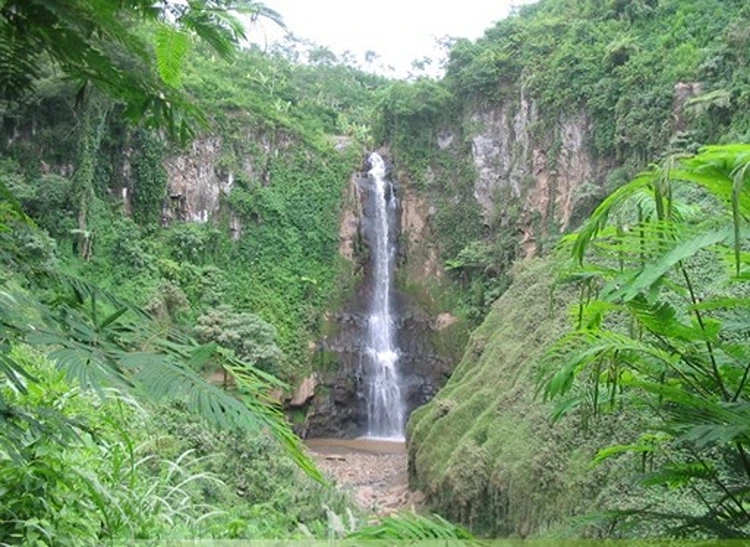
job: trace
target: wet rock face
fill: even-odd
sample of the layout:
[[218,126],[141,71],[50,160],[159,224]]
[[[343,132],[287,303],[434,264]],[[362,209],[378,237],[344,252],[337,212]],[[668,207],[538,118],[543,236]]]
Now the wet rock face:
[[336,314],[328,319],[335,326],[336,334],[325,338],[319,345],[315,357],[318,366],[327,369],[320,374],[320,380],[308,410],[304,433],[305,437],[356,437],[364,434],[367,426],[366,402],[361,391],[362,386],[361,353],[365,349],[361,343],[361,334],[366,327],[367,316],[363,313],[344,311]]
[[[315,357],[317,369],[321,371],[314,398],[309,405],[306,424],[300,432],[309,437],[353,437],[365,435],[367,427],[367,409],[364,387],[364,355],[371,299],[374,288],[373,269],[369,259],[369,245],[374,241],[373,230],[374,208],[368,175],[364,171],[351,180],[348,203],[342,216],[341,247],[343,257],[352,259],[363,275],[352,300],[345,309],[327,317],[333,333],[319,342]],[[395,337],[399,354],[398,367],[407,414],[431,399],[447,378],[453,365],[435,353],[428,341],[436,328],[433,321],[406,297],[393,288],[392,295]],[[394,192],[401,207],[402,201],[398,186],[394,181]],[[353,241],[363,241],[360,252],[355,253]]]
[[[307,437],[357,437],[365,434],[367,429],[367,413],[364,389],[363,353],[365,349],[364,334],[368,324],[368,310],[361,306],[363,296],[368,292],[364,282],[350,311],[341,312],[330,318],[335,323],[338,332],[322,341],[316,354],[317,364],[334,370],[322,373],[308,412],[307,422],[302,432]],[[452,363],[437,354],[429,344],[430,337],[435,331],[435,326],[426,315],[411,307],[407,299],[399,294],[395,294],[397,317],[395,331],[399,355],[398,365],[407,414],[432,399],[447,380],[452,370]]]
[[435,352],[429,342],[434,332],[434,326],[429,317],[418,309],[410,305],[408,300],[399,294],[401,300],[400,311],[396,326],[396,334],[399,350],[399,366],[408,413],[432,399],[437,392],[446,382],[452,370],[452,364]]

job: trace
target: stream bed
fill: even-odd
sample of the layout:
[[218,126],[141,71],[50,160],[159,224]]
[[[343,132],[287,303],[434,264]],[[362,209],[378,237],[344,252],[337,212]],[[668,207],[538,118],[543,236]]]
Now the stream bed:
[[422,498],[419,493],[408,491],[407,460],[405,443],[396,441],[371,439],[367,438],[347,439],[319,438],[305,441],[320,469],[343,489],[350,491],[357,504],[362,508],[380,516],[385,516],[403,509],[418,509]]

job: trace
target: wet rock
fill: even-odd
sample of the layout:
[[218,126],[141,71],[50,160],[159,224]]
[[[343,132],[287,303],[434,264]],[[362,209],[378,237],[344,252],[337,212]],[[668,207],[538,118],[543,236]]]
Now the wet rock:
[[[366,354],[365,341],[369,324],[369,309],[375,285],[373,267],[366,259],[361,265],[362,277],[349,304],[343,309],[328,316],[331,334],[319,342],[314,360],[325,365],[308,411],[307,432],[309,437],[351,437],[365,434],[367,427],[367,408],[365,378]],[[401,294],[395,288],[391,291],[395,341],[399,356],[397,365],[401,379],[407,414],[430,399],[444,383],[454,366],[434,351],[429,341],[434,332],[433,324],[435,320],[418,308],[408,296]],[[357,260],[356,244],[365,245],[374,240],[374,224],[375,214],[370,181],[364,172],[353,177],[347,192],[347,204],[340,228],[340,251],[343,257],[350,260]],[[394,216],[391,232],[395,245],[401,228],[407,229],[400,241],[407,245],[425,236],[427,204],[414,196],[402,196],[398,183],[392,182],[399,209]],[[439,269],[436,261],[427,260],[424,270],[436,277]],[[441,318],[442,324],[450,324],[450,317]]]

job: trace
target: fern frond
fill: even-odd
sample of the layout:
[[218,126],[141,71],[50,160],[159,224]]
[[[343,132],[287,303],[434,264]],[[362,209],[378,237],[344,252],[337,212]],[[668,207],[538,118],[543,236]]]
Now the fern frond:
[[160,25],[155,34],[155,49],[156,63],[159,74],[163,81],[168,85],[172,87],[177,87],[180,83],[182,67],[188,51],[190,42],[188,35],[168,25]]
[[473,538],[472,534],[463,528],[453,524],[438,515],[433,515],[429,517],[422,516],[409,512],[402,512],[382,519],[376,524],[365,527],[348,535],[346,539],[375,540],[467,540],[471,545]]

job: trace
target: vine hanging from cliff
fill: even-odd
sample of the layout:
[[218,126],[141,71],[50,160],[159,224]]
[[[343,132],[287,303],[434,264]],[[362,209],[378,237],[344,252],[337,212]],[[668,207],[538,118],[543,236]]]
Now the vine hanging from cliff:
[[164,145],[157,135],[152,132],[141,130],[136,133],[136,154],[133,165],[134,179],[132,205],[133,217],[140,225],[156,225],[159,221],[167,184],[167,174],[163,164]]

